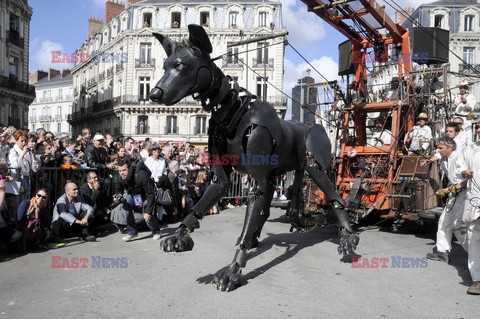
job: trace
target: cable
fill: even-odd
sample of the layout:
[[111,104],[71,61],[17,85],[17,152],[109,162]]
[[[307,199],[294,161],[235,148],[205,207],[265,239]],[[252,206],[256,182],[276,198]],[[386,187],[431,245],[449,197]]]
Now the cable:
[[[383,1],[390,6],[393,9],[404,17],[414,25],[418,26],[419,27],[426,33],[429,31],[423,26],[408,15],[402,7],[395,2],[395,0],[389,0],[394,3],[396,7],[400,8],[398,9],[397,9],[386,0]],[[439,44],[445,48],[456,57],[466,65],[476,74],[480,77],[480,72],[476,70],[473,66],[465,61],[461,58],[447,46],[441,42],[437,41],[437,37],[429,34],[429,36],[432,36],[437,42],[437,44]]]

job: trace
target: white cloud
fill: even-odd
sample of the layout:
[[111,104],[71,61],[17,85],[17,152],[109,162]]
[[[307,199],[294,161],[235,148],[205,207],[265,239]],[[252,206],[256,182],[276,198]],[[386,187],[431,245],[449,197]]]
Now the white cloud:
[[[282,4],[283,20],[284,25],[289,33],[289,38],[295,39],[295,45],[307,45],[318,41],[325,37],[325,30],[323,26],[323,21],[318,16],[311,12],[307,12],[307,6],[298,0],[281,0]],[[305,32],[308,30],[312,32]],[[296,4],[300,3],[300,5]]]
[[[284,59],[284,69],[285,73],[283,85],[284,92],[290,95],[293,87],[297,84],[299,79],[306,75],[305,72],[307,69],[311,69],[310,76],[315,79],[315,82],[323,82],[326,80],[320,75],[323,75],[328,81],[339,80],[338,71],[338,64],[330,57],[326,56],[322,56],[320,59],[316,59],[310,62],[311,66],[305,62],[295,65],[288,59]],[[319,72],[315,71],[315,68]]]
[[[71,53],[65,52],[64,51],[62,44],[47,40],[42,41],[38,41],[38,45],[36,45],[36,48],[32,46],[33,55],[34,57],[34,64],[38,69],[47,70],[48,68],[52,68],[60,70],[73,67],[73,63],[56,63],[53,61],[54,59],[52,52],[56,51],[60,51],[62,53],[66,53],[70,56]],[[60,61],[62,59],[61,54],[59,57]],[[34,72],[37,70],[31,70]]]
[[91,1],[96,7],[105,8],[105,4],[107,0],[91,0]]

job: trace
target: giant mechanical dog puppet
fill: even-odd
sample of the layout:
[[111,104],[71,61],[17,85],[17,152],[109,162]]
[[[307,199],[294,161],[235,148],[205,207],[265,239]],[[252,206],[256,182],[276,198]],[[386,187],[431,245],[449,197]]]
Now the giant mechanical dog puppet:
[[[274,182],[277,176],[291,170],[295,170],[295,175],[290,208],[286,211],[295,227],[303,211],[302,188],[305,169],[330,201],[341,230],[339,253],[351,254],[360,240],[353,232],[344,209],[344,201],[336,192],[324,171],[329,167],[331,145],[323,127],[318,125],[310,127],[297,122],[280,120],[270,103],[258,100],[249,92],[239,87],[236,81],[224,75],[211,59],[212,45],[204,29],[197,25],[189,25],[189,40],[184,42],[176,42],[158,33],[153,34],[161,43],[168,57],[164,63],[165,73],[150,93],[150,100],[168,105],[174,105],[189,94],[201,102],[204,109],[212,114],[209,124],[209,152],[214,156],[233,155],[240,159],[243,154],[249,154],[276,157],[263,165],[249,165],[254,163],[231,162],[226,165],[213,164],[212,169],[217,178],[217,182],[209,186],[201,199],[182,222],[175,235],[164,240],[161,245],[165,251],[184,251],[193,249],[193,241],[189,234],[199,227],[199,221],[212,206],[228,191],[230,184],[229,176],[233,168],[240,172],[250,174],[258,183],[258,189],[249,195],[244,226],[237,243],[239,247],[232,263],[214,276],[213,282],[218,289],[229,291],[234,289],[242,284],[241,273],[247,262],[247,250],[257,245],[261,230],[270,213],[270,205],[274,191]],[[313,165],[306,165],[306,152],[310,152],[315,160]]]

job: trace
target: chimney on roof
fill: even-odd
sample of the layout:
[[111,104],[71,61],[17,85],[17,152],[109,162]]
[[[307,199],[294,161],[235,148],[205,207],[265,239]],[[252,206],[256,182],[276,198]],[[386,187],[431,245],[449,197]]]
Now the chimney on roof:
[[52,78],[60,74],[60,71],[55,69],[49,68],[48,73],[48,79],[50,82]]
[[88,25],[87,38],[88,38],[92,37],[95,33],[103,27],[103,22],[101,18],[96,18],[92,16],[91,15],[88,21]]
[[130,4],[138,3],[139,2],[143,0],[127,0],[127,5]]
[[61,73],[61,78],[63,78],[71,73],[71,70],[69,69],[63,69]]
[[48,76],[48,73],[44,71],[40,70],[38,70],[33,74],[32,78],[31,83],[36,83],[42,79]]
[[114,0],[107,0],[105,4],[105,21],[107,25],[113,18],[114,18],[120,14],[125,8],[125,4],[122,2]]

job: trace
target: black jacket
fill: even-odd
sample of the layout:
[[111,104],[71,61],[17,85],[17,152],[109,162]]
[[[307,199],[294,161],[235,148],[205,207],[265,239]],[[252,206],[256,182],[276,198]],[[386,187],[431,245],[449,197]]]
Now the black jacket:
[[93,168],[101,169],[105,169],[106,168],[107,158],[107,151],[102,147],[96,148],[92,143],[86,148],[85,153],[86,160],[88,167]]
[[151,176],[151,172],[142,161],[139,161],[134,168],[132,165],[133,172],[132,176],[127,180],[119,179],[116,184],[115,193],[118,194],[124,194],[125,189],[129,195],[141,195],[142,201],[148,200],[147,201],[144,212],[149,214],[153,213],[155,202],[155,193],[154,182]]

